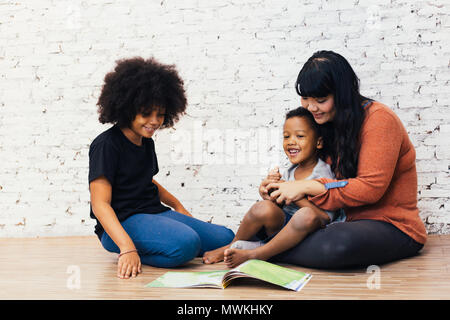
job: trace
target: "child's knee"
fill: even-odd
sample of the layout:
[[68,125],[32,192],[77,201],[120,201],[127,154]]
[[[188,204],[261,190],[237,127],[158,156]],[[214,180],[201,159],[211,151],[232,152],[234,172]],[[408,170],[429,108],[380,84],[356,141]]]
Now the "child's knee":
[[305,207],[306,208],[300,208],[292,217],[289,222],[292,227],[297,230],[303,230],[308,229],[308,230],[320,227],[322,223],[321,221],[321,217],[316,213],[315,213],[313,209]]
[[256,219],[266,219],[272,217],[277,214],[276,213],[277,209],[279,209],[279,207],[271,201],[269,200],[264,200],[256,202],[253,206],[252,206],[250,211],[249,212],[251,218]]

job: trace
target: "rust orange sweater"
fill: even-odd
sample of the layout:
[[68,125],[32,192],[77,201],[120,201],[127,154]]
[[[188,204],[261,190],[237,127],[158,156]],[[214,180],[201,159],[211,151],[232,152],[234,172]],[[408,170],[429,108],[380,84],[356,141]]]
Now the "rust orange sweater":
[[419,215],[417,204],[417,176],[415,160],[415,150],[402,123],[392,110],[380,103],[374,101],[365,108],[366,114],[361,130],[361,146],[356,177],[342,180],[335,180],[324,178],[316,179],[327,186],[327,191],[314,197],[308,197],[314,204],[323,209],[332,211],[343,207],[347,216],[347,221],[366,219],[381,220],[392,224],[421,244],[425,244],[427,236],[425,226]]

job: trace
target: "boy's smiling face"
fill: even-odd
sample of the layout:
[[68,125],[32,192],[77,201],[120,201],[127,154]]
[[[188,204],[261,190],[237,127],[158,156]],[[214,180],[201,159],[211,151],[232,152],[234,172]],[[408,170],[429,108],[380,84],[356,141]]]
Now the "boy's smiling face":
[[137,145],[142,145],[142,138],[151,138],[157,129],[163,124],[165,115],[165,109],[161,107],[155,107],[148,111],[143,111],[142,113],[138,113],[135,118],[132,122],[129,128],[123,128],[122,130],[127,137],[134,143]]
[[296,164],[302,163],[304,165],[310,163],[315,163],[317,160],[317,149],[322,149],[322,138],[317,136],[317,134],[311,125],[308,119],[304,117],[295,116],[286,120],[283,129],[283,148],[291,163]]

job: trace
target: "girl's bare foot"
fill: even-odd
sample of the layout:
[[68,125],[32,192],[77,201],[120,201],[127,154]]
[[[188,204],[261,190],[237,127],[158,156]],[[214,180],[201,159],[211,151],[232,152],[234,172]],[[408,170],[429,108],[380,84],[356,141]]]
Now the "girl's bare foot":
[[256,257],[255,252],[255,250],[247,250],[231,248],[230,249],[226,249],[224,253],[224,260],[227,265],[229,268],[233,268],[248,260],[257,258]]
[[204,254],[202,259],[204,264],[211,264],[220,262],[224,260],[224,252],[228,247],[229,249],[229,245],[226,245],[226,246],[213,250],[204,253]]

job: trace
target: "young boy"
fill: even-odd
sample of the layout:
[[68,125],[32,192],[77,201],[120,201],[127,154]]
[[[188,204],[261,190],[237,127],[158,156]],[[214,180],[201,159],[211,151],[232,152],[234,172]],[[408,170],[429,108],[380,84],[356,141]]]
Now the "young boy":
[[[286,171],[282,178],[277,171],[272,171],[269,175],[261,184],[259,191],[263,200],[254,204],[245,216],[231,244],[215,250],[215,257],[219,261],[222,253],[225,263],[231,268],[235,267],[249,259],[255,259],[266,260],[294,246],[304,239],[307,235],[333,221],[346,219],[340,212],[328,212],[314,206],[306,199],[302,199],[292,204],[286,205],[278,205],[270,196],[271,191],[266,188],[269,183],[293,180],[315,179],[321,177],[334,177],[329,166],[319,157],[320,153],[324,146],[323,140],[319,128],[310,112],[300,107],[287,113],[283,131],[283,148],[292,165]],[[244,241],[256,237],[265,241]]]

